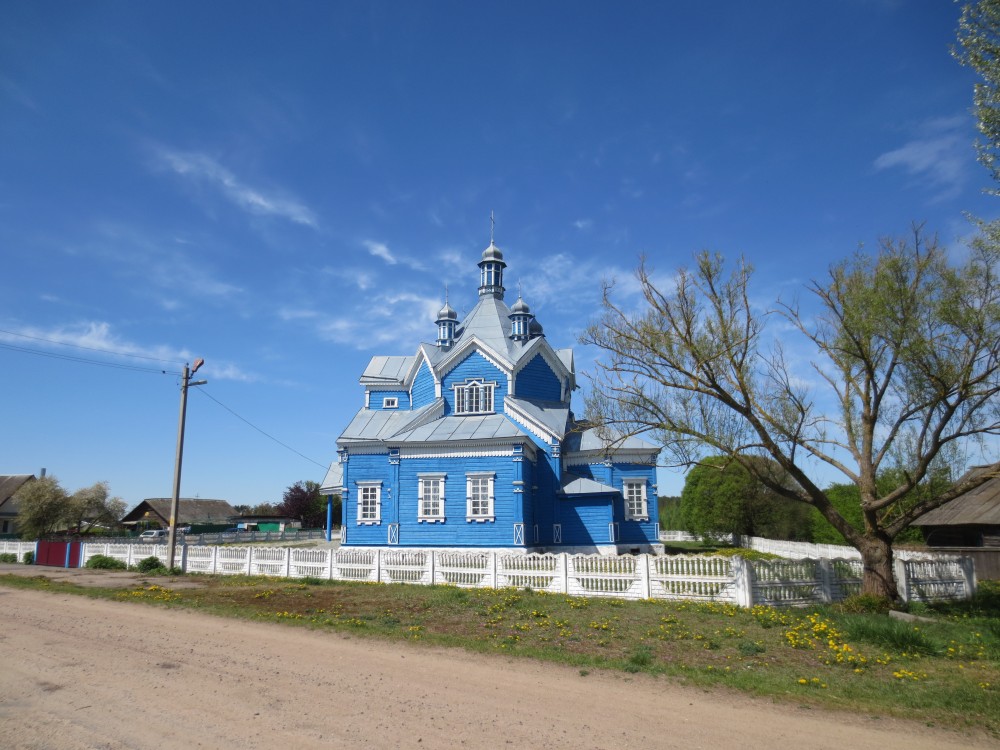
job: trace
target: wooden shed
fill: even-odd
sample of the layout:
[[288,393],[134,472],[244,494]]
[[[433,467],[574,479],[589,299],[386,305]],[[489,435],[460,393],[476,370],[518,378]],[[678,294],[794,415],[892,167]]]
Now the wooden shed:
[[994,465],[973,467],[960,481],[993,471],[993,476],[984,483],[958,497],[945,505],[922,516],[914,524],[922,529],[926,543],[933,547],[989,547],[1000,548],[1000,474]]

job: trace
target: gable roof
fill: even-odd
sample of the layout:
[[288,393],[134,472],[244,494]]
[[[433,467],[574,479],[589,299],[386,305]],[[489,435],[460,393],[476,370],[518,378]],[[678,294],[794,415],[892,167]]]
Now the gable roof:
[[[942,506],[929,512],[912,523],[917,526],[974,525],[1000,525],[1000,474],[976,488],[968,491]],[[982,475],[990,470],[990,466],[975,466],[961,478],[959,482]]]
[[0,475],[0,512],[4,515],[16,515],[18,512],[17,502],[12,499],[14,494],[26,483],[35,479],[34,474],[24,474],[20,475]]
[[[238,515],[237,511],[228,501],[215,499],[180,498],[178,504],[178,512],[177,523],[185,524],[211,522],[219,523]],[[144,517],[149,510],[165,522],[169,522],[172,498],[150,498],[142,501],[122,519],[122,522],[135,522]]]

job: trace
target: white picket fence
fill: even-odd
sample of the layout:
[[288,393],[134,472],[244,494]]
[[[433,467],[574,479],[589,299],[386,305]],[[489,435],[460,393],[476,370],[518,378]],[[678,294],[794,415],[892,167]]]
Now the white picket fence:
[[[178,549],[179,566],[187,573],[263,576],[391,583],[442,584],[476,588],[517,587],[568,595],[630,599],[689,600],[724,602],[746,607],[756,604],[795,606],[835,602],[861,591],[861,561],[844,559],[813,559],[750,561],[737,557],[626,555],[521,554],[502,551],[477,551],[365,548],[310,548],[186,545]],[[975,590],[976,580],[971,557],[937,560],[895,560],[895,571],[901,597],[906,601],[969,598]],[[107,555],[132,566],[151,555],[166,563],[169,551],[167,545],[97,544],[83,544],[81,565],[96,555]]]

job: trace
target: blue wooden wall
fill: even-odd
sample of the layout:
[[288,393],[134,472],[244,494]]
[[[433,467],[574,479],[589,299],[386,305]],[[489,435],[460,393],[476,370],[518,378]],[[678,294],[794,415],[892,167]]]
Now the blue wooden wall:
[[411,387],[412,409],[419,409],[435,400],[435,385],[434,378],[426,361],[424,361],[421,365]]
[[562,394],[561,382],[545,360],[541,355],[537,355],[516,375],[515,390],[516,396],[524,398],[553,401],[560,401]]

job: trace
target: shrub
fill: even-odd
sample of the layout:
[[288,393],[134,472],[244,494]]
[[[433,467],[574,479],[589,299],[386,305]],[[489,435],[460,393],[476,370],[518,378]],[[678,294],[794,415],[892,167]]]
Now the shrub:
[[148,574],[153,573],[165,573],[167,572],[166,568],[160,560],[154,556],[150,556],[143,559],[137,563],[136,568],[139,572]]
[[0,553],[0,563],[17,563],[17,557],[16,553]]
[[96,555],[87,560],[85,567],[89,569],[120,570],[127,569],[127,565],[122,561],[115,558],[104,555]]
[[888,598],[882,597],[872,594],[858,594],[846,598],[835,606],[836,610],[843,613],[854,614],[887,614],[891,607],[892,602]]
[[34,551],[26,551],[23,556],[23,563],[26,565],[30,565],[34,564],[35,556]]

